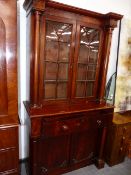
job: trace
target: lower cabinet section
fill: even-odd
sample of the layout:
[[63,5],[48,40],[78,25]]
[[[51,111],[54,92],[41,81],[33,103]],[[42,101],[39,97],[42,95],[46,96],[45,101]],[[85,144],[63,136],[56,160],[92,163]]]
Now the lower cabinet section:
[[[57,175],[94,163],[101,169],[104,165],[104,148],[106,136],[106,130],[108,126],[112,124],[112,119],[113,113],[109,111],[103,113],[100,111],[95,111],[97,112],[81,113],[78,115],[73,114],[69,116],[64,115],[46,118],[39,118],[33,119],[33,122],[37,124],[39,123],[38,129],[40,130],[34,129],[38,127],[33,123],[31,130],[32,130],[32,134],[30,138],[30,175]],[[35,135],[38,133],[38,136]]]
[[94,159],[95,151],[95,146],[94,137],[90,138],[88,131],[87,133],[80,133],[76,135],[68,136],[59,136],[52,138],[43,139],[39,140],[32,140],[31,143],[31,151],[33,154],[32,153],[30,158],[31,168],[30,166],[31,171],[30,174],[33,175],[43,175],[50,174],[52,175],[57,174],[61,174],[61,173],[66,171],[69,169],[77,169],[77,167],[79,167],[93,163]]

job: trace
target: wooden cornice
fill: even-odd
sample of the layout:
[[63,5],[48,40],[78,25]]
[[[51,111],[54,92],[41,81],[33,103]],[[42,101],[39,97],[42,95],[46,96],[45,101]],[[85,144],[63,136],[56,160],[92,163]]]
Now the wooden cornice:
[[123,16],[119,14],[110,12],[111,13],[103,14],[99,13],[88,10],[75,7],[53,1],[49,0],[25,0],[24,5],[23,5],[26,11],[27,11],[32,8],[38,10],[38,9],[42,11],[44,11],[46,7],[54,8],[60,10],[62,10],[78,14],[82,15],[86,15],[90,17],[93,17],[99,19],[108,20],[112,19],[116,21],[121,19]]

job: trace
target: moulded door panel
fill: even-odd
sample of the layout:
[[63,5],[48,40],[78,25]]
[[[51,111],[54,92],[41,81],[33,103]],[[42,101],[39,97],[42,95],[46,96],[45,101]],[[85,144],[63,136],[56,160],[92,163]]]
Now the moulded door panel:
[[[31,158],[31,161],[34,163],[32,164],[31,165],[31,170],[33,165],[35,165],[40,172],[43,173],[47,174],[58,169],[67,167],[69,160],[69,155],[68,157],[69,151],[69,136],[65,135],[67,136],[53,137],[47,139],[43,139],[36,141],[31,141],[31,150],[33,149],[34,154],[33,155]],[[32,175],[37,175],[37,173],[32,172],[31,171]]]
[[71,155],[71,164],[75,164],[84,162],[91,163],[93,161],[95,154],[97,142],[97,129],[93,129],[91,130],[91,129],[89,130],[75,134],[72,135],[72,141],[71,146],[72,144]]
[[1,17],[0,18],[0,39],[1,37],[0,42],[0,115],[4,115],[7,114],[7,79],[6,64],[6,56],[5,58],[6,52],[6,30],[5,25]]
[[0,175],[1,173],[1,172],[8,171],[12,171],[16,169],[17,166],[18,168],[18,165],[17,160],[18,162],[17,158],[17,154],[18,150],[14,149],[9,149],[11,150],[4,150],[0,152]]

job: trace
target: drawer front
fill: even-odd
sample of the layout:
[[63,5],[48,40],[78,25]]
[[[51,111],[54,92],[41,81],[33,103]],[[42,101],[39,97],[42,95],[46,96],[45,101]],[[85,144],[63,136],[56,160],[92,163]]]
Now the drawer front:
[[0,129],[0,149],[3,149],[12,147],[16,147],[18,144],[18,128],[16,127],[12,128],[10,128]]
[[42,125],[42,135],[46,137],[62,135],[69,134],[74,132],[78,132],[89,129],[91,126],[91,122],[90,118],[86,117],[82,117],[82,118],[71,119],[59,120],[51,122],[46,122],[44,121]]
[[5,171],[9,171],[12,172],[14,170],[18,169],[18,150],[14,149],[8,149],[10,150],[6,150],[0,151],[0,173]]

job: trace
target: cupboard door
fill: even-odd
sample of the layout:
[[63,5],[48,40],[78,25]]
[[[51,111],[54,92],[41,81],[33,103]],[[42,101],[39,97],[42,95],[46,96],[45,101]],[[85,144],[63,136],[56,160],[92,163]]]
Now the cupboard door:
[[[53,172],[67,167],[69,159],[68,155],[69,153],[69,136],[62,136],[58,137],[53,137],[46,139],[36,141],[32,141],[31,144],[31,156],[33,151],[33,155],[31,158],[31,162],[34,162],[30,166],[32,170],[31,171],[31,175],[45,174],[49,174]],[[36,170],[37,168],[37,172]]]
[[71,164],[78,164],[82,163],[83,165],[83,163],[88,164],[92,163],[93,160],[95,155],[97,139],[97,128],[95,131],[95,129],[93,130],[91,129],[83,132],[77,133],[72,135],[72,141],[71,146],[72,144],[71,153]]
[[76,38],[77,42],[75,50],[75,63],[74,67],[75,71],[74,72],[73,81],[75,85],[75,88],[73,92],[73,97],[80,98],[84,98],[95,97],[96,95],[97,83],[99,68],[99,58],[100,46],[101,34],[101,30],[98,28],[90,27],[89,25],[81,23],[77,23],[77,27]]
[[73,48],[74,27],[75,24],[68,20],[63,18],[57,18],[55,19],[51,17],[46,17],[45,22],[45,44],[44,65],[44,73],[43,71],[44,77],[44,87],[43,98],[46,100],[64,99],[68,99],[70,95],[70,91],[71,79],[72,69],[71,71],[72,65],[72,53],[74,49]]

